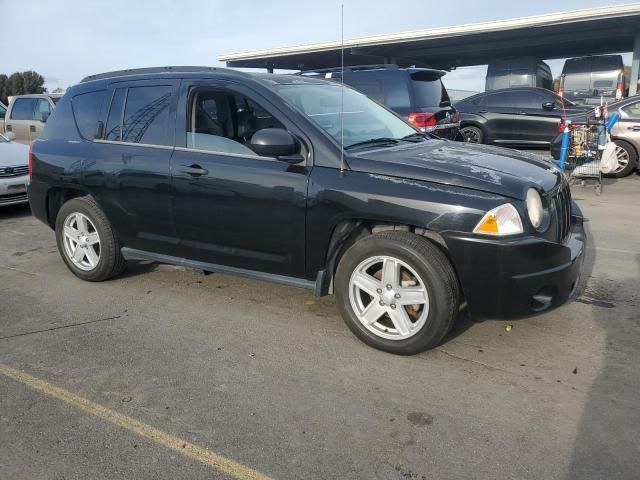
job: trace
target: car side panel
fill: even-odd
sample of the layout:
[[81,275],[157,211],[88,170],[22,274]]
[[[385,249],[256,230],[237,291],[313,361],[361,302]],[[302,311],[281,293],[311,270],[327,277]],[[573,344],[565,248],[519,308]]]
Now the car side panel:
[[[307,256],[306,279],[314,279],[317,272],[325,268],[328,247],[332,233],[338,225],[346,221],[364,221],[370,224],[375,223],[395,225],[407,225],[427,229],[438,233],[446,230],[461,231],[471,231],[486,211],[504,202],[504,197],[449,185],[445,186],[427,182],[347,170],[342,173],[336,168],[315,167],[310,176],[307,204]],[[450,205],[458,205],[454,210]]]

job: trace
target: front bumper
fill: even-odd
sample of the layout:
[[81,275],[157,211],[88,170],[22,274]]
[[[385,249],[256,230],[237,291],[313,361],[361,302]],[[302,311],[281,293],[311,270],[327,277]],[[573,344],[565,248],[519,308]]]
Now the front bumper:
[[27,187],[29,183],[29,179],[27,175],[12,177],[4,177],[0,178],[0,207],[10,205],[26,203],[28,202],[27,191]]
[[571,231],[564,243],[557,243],[531,236],[514,239],[489,239],[467,234],[443,234],[459,278],[471,315],[477,318],[493,317],[504,318],[521,317],[545,311],[565,303],[577,289],[585,248],[585,236],[581,216],[573,214]]

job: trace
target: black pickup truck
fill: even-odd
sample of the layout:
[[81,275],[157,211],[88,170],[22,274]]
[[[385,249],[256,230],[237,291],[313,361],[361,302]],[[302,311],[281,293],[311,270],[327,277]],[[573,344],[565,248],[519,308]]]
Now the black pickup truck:
[[87,281],[103,281],[121,273],[128,259],[144,259],[257,278],[312,289],[316,295],[335,294],[344,321],[357,336],[375,348],[408,355],[437,346],[450,329],[462,305],[474,316],[520,316],[546,310],[565,302],[576,288],[584,247],[583,221],[560,171],[543,158],[493,147],[450,142],[422,133],[389,110],[348,87],[312,78],[247,73],[204,67],[167,67],[116,72],[91,76],[66,92],[31,150],[29,199],[34,215],[55,230],[60,255],[73,274]]

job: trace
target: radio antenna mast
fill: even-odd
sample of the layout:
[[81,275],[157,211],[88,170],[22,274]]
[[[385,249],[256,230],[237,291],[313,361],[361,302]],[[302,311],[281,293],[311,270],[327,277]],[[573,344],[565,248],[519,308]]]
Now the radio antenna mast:
[[344,4],[341,4],[341,83],[340,87],[341,91],[340,116],[341,143],[340,146],[341,148],[340,153],[341,155],[340,172],[342,175],[344,172]]

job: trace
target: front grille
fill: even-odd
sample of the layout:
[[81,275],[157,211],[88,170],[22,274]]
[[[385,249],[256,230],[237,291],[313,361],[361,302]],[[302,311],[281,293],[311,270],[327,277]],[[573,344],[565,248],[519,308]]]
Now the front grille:
[[16,166],[0,167],[0,177],[14,177],[26,175],[28,174],[28,166],[24,165],[25,166]]
[[571,226],[571,215],[572,209],[571,204],[572,202],[570,188],[566,182],[564,182],[556,189],[551,198],[552,206],[556,227],[556,237],[559,242],[564,242],[567,238],[570,232]]
[[27,193],[23,192],[24,193],[19,193],[7,195],[4,195],[0,196],[0,205],[14,203],[23,201],[27,201],[28,197],[27,198]]

